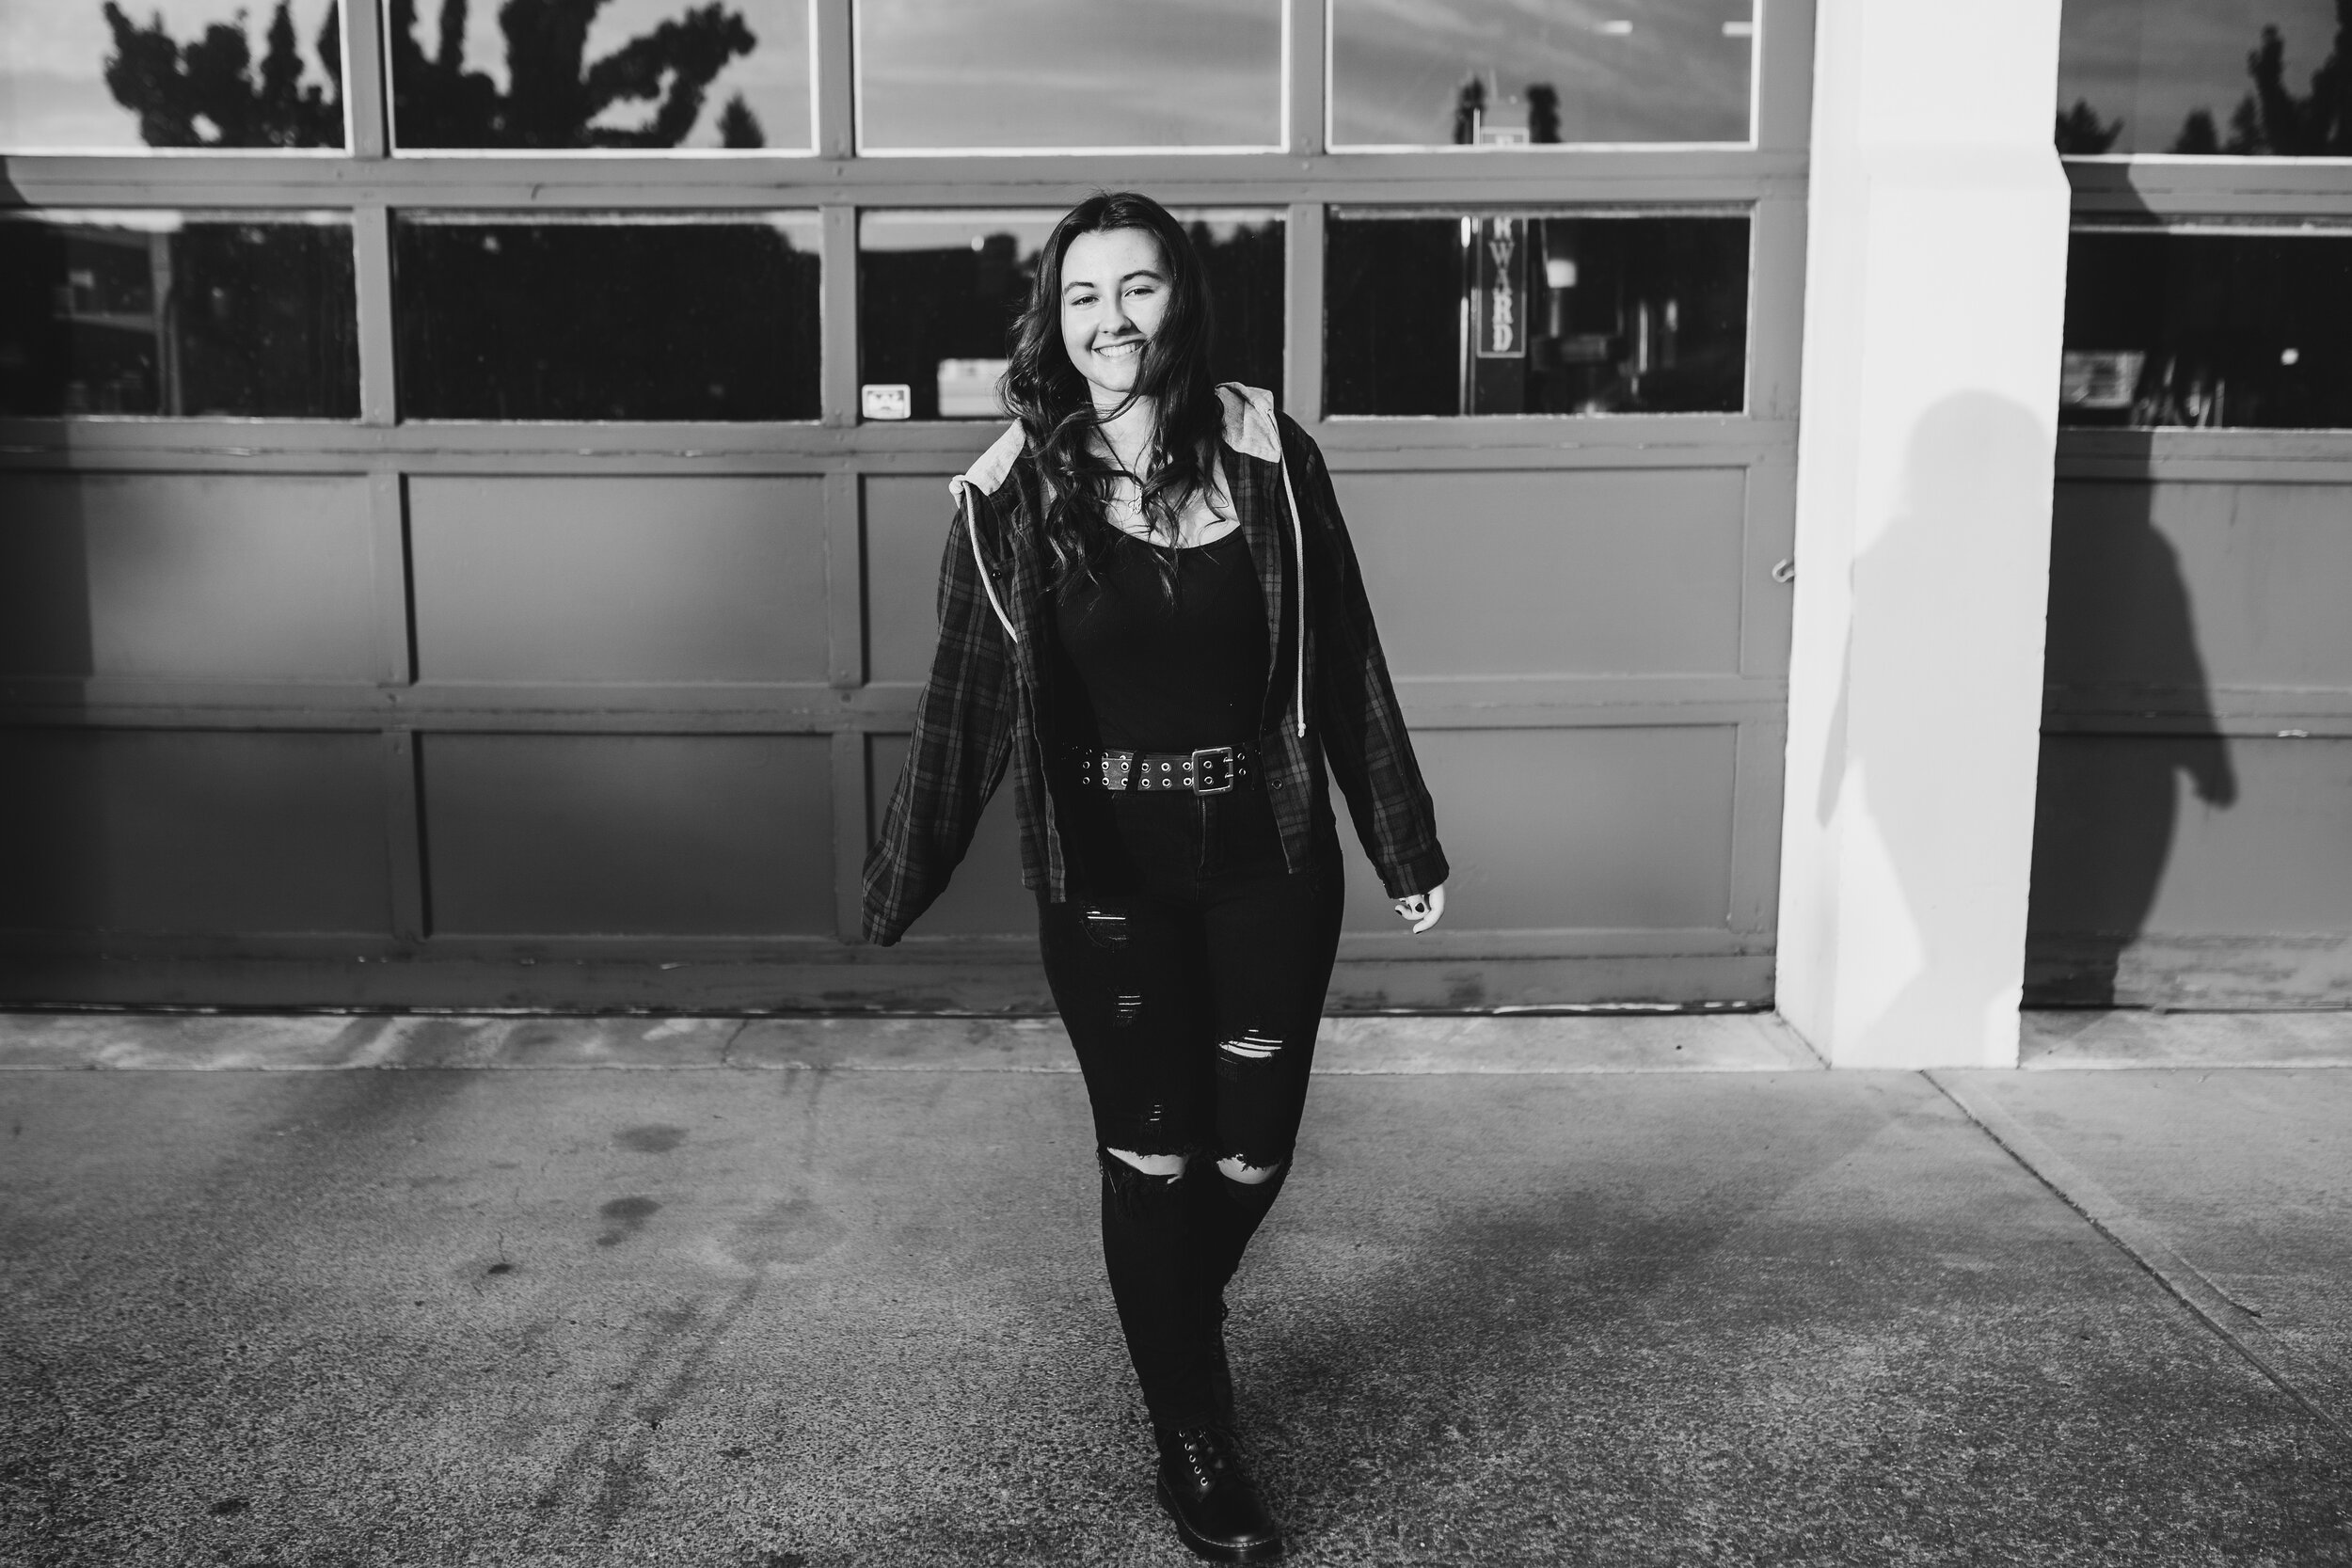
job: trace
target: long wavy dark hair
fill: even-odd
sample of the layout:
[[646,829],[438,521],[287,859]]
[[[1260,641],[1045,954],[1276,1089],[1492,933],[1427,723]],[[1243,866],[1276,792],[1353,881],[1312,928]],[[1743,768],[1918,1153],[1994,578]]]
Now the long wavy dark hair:
[[[1222,412],[1209,369],[1215,322],[1204,270],[1182,227],[1156,200],[1134,192],[1099,192],[1075,206],[1057,223],[1041,254],[1032,296],[1015,325],[1002,389],[1006,404],[1023,424],[1043,484],[1042,518],[1057,588],[1091,572],[1093,554],[1107,535],[1103,524],[1120,470],[1096,453],[1091,438],[1098,426],[1143,401],[1156,412],[1148,473],[1132,476],[1140,483],[1142,515],[1152,534],[1174,546],[1185,504],[1209,486],[1222,429]],[[1136,382],[1125,402],[1108,415],[1097,415],[1089,387],[1063,349],[1060,321],[1063,261],[1070,246],[1079,235],[1132,229],[1149,232],[1159,245],[1170,293],[1159,327],[1144,347]]]

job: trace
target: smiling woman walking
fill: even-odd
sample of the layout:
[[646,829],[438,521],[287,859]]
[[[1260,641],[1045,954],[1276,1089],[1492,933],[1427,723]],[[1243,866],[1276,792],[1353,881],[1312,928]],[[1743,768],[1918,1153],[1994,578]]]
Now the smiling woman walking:
[[1114,1297],[1159,1449],[1158,1497],[1194,1552],[1232,1561],[1278,1554],[1281,1536],[1235,1452],[1223,1292],[1287,1176],[1338,939],[1343,882],[1325,767],[1337,775],[1368,855],[1413,931],[1438,921],[1448,869],[1327,473],[1314,444],[1259,390],[1210,381],[1211,304],[1190,242],[1164,208],[1138,194],[1093,196],[1062,218],[1044,247],[1031,301],[1017,325],[1004,390],[1019,420],[951,488],[957,506],[942,572],[939,650],[916,712],[911,752],[864,877],[866,936],[888,945],[941,894],[1007,768],[1015,776],[1025,883],[1037,892],[1045,973],[1086,1078],[1103,1174],[1103,1247]]

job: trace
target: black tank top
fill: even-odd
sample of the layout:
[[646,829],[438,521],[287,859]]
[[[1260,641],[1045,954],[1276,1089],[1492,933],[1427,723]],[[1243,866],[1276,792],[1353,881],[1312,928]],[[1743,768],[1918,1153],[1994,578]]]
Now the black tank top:
[[1107,748],[1168,752],[1254,742],[1268,675],[1267,632],[1263,603],[1252,558],[1238,528],[1217,542],[1175,551],[1175,591],[1171,600],[1167,577],[1168,551],[1120,532],[1096,561],[1094,580],[1078,579],[1060,596],[1056,611],[1059,639],[1085,706],[1076,734],[1083,736],[1089,722],[1097,745]]

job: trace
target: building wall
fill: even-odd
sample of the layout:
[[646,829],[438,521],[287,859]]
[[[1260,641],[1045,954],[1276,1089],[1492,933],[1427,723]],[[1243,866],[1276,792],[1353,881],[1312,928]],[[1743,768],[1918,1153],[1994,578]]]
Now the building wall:
[[2075,1006],[2344,1006],[2352,995],[2352,655],[2341,605],[2352,544],[2352,140],[2311,98],[2352,55],[2352,38],[2331,0],[2296,0],[2259,8],[2173,0],[2070,0],[2058,102],[2073,200],[2063,420],[2058,443],[2047,668],[2026,976],[2028,1000]]
[[[1136,185],[1184,208],[1254,213],[1280,226],[1273,373],[1334,468],[1456,870],[1446,927],[1407,939],[1358,857],[1335,1006],[1471,1006],[1615,1001],[1765,1004],[1771,996],[1812,8],[1777,0],[1755,24],[1750,135],[1724,145],[1329,150],[1323,5],[1286,0],[1279,150],[859,156],[850,4],[813,7],[813,152],[394,155],[380,84],[388,39],[364,8],[347,21],[347,152],[8,155],[4,173],[20,217],[128,212],[310,224],[281,248],[326,296],[348,290],[351,325],[296,333],[321,391],[297,416],[24,414],[0,420],[1,997],[17,1002],[731,1007],[1043,1006],[1005,800],[945,902],[889,952],[856,941],[859,867],[899,762],[928,650],[947,477],[994,436],[982,420],[875,420],[860,366],[914,301],[868,292],[861,243],[875,217],[1057,210],[1099,186]],[[1719,411],[1514,414],[1535,392],[1480,365],[1452,413],[1369,414],[1325,371],[1354,285],[1330,254],[1376,222],[1427,223],[1737,223],[1741,348]],[[625,325],[582,309],[527,384],[466,374],[620,255],[695,231],[741,252],[670,293],[712,385],[656,354],[605,386]],[[776,251],[771,230],[792,243],[768,289],[811,291],[805,330],[744,350],[733,288]],[[180,399],[239,370],[217,343],[158,370]],[[496,283],[527,254],[541,258],[536,287]],[[662,412],[603,418],[603,397]]]

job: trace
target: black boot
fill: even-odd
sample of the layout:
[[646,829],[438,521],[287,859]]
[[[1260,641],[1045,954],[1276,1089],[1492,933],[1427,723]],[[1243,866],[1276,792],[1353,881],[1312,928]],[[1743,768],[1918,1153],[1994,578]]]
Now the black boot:
[[1281,1534],[1250,1478],[1241,1465],[1229,1431],[1212,1422],[1182,1428],[1154,1428],[1160,1457],[1157,1480],[1158,1500],[1171,1516],[1182,1540],[1198,1556],[1220,1561],[1260,1561],[1281,1554]]

